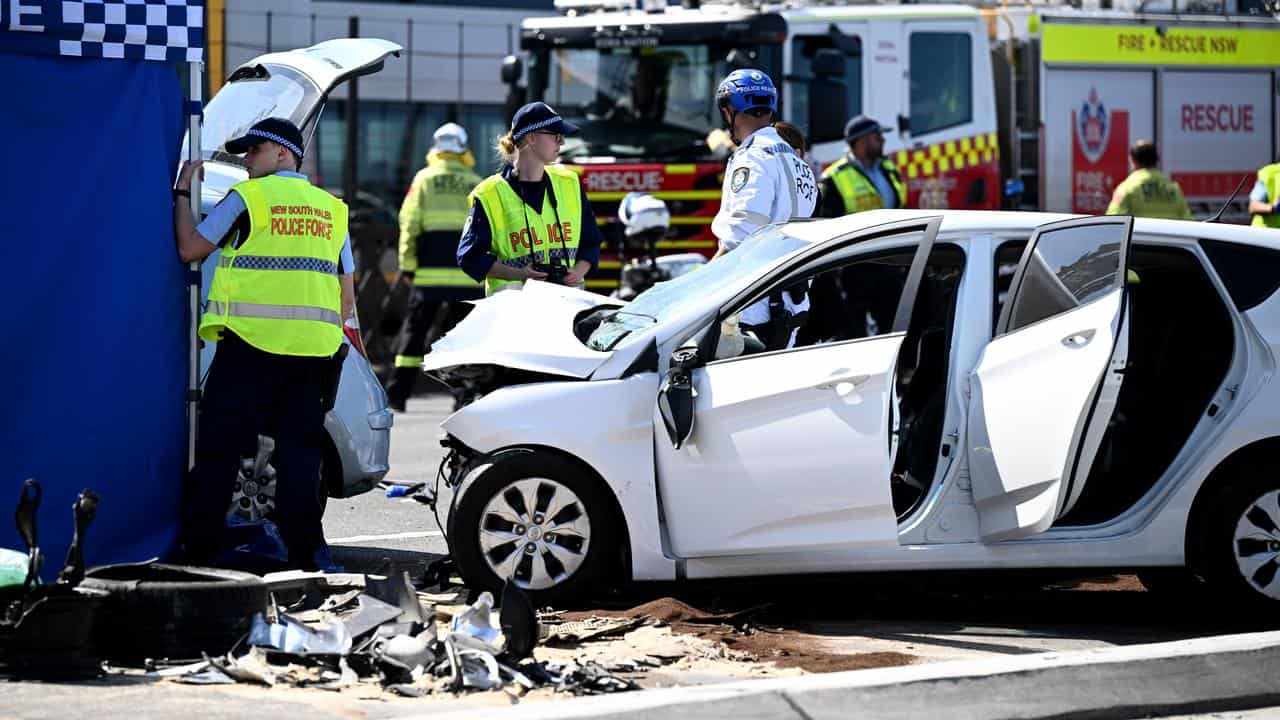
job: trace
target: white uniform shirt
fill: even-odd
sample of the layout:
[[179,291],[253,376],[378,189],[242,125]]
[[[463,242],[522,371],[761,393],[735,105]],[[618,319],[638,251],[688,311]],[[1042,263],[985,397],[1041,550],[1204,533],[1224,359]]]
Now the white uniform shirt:
[[748,236],[760,228],[771,223],[785,222],[794,218],[812,216],[818,196],[818,187],[812,168],[770,127],[765,127],[751,134],[730,158],[725,173],[720,210],[712,223],[712,230],[725,252],[732,251]]
[[[768,224],[788,221],[797,217],[812,217],[817,199],[817,183],[812,168],[770,127],[764,127],[751,134],[730,158],[726,169],[720,209],[712,224],[712,229],[725,253],[732,251],[753,232]],[[767,298],[742,310],[741,323],[751,325],[768,323],[769,313]],[[807,293],[799,303],[794,303],[788,293],[783,293],[783,301],[789,312],[796,313],[810,308]]]

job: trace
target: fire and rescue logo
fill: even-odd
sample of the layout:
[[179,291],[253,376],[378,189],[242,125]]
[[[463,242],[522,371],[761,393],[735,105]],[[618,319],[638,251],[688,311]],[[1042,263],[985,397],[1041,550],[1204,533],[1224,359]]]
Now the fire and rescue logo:
[[1110,117],[1105,105],[1101,101],[1095,88],[1091,88],[1087,99],[1082,105],[1076,118],[1075,129],[1079,147],[1090,163],[1097,163],[1107,147],[1111,129]]
[[743,167],[736,169],[731,176],[730,189],[734,192],[740,191],[747,183],[749,175],[749,168]]

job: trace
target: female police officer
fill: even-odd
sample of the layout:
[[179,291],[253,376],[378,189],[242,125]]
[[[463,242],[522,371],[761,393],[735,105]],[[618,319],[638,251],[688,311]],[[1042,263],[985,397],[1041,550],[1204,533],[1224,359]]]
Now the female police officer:
[[471,278],[485,282],[486,294],[520,286],[525,279],[545,280],[580,287],[586,274],[598,264],[601,235],[577,174],[554,163],[565,135],[578,130],[543,102],[534,102],[521,107],[514,115],[509,132],[498,140],[498,151],[504,161],[503,169],[481,182],[470,195],[472,204],[457,251],[458,264]]

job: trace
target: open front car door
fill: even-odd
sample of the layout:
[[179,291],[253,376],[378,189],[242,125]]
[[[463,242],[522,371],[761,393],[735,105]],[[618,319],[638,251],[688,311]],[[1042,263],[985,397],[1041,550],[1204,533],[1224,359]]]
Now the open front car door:
[[891,441],[896,359],[908,330],[911,312],[941,218],[925,218],[879,226],[800,256],[769,273],[722,308],[716,323],[765,297],[774,288],[793,286],[858,256],[853,244],[879,238],[900,238],[911,259],[891,331],[880,335],[710,361],[689,356],[687,347],[670,353],[670,369],[655,408],[655,447],[659,485],[671,548],[680,557],[693,558],[897,543],[897,526],[890,490],[894,445]]
[[1045,531],[1074,505],[1081,493],[1105,429],[1112,416],[1127,357],[1127,264],[1133,218],[1097,217],[1052,223],[1038,228],[1025,249],[997,324],[995,338],[987,345],[971,378],[972,395],[968,426],[972,488],[983,541],[992,542],[1025,537]]

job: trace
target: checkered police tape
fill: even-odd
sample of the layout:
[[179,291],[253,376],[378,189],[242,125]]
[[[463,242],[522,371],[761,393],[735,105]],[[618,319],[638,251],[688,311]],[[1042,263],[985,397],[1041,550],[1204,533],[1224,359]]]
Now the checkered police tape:
[[0,13],[0,52],[170,62],[201,62],[203,58],[204,30],[204,0],[9,0],[9,13]]

